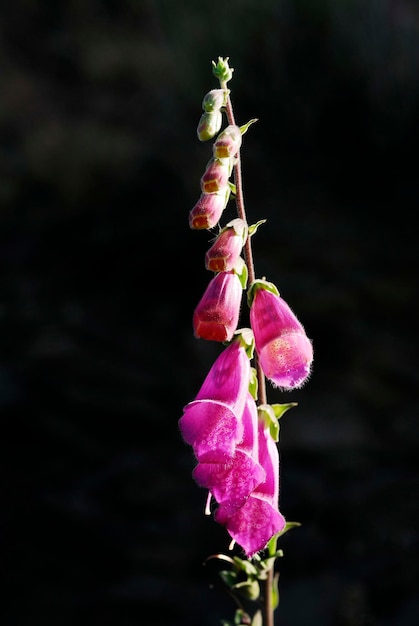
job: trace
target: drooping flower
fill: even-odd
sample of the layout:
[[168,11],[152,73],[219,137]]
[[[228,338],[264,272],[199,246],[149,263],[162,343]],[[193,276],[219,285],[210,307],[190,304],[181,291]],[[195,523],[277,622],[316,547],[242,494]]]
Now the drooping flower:
[[202,193],[198,201],[189,213],[189,225],[191,229],[201,230],[206,229],[210,229],[217,225],[226,206],[231,192],[230,188],[227,184],[226,187],[215,193]]
[[240,148],[242,143],[242,134],[240,128],[236,125],[228,125],[218,136],[213,145],[213,156],[220,159],[231,158],[235,156]]
[[179,425],[184,440],[193,448],[195,456],[199,463],[207,463],[228,464],[234,457],[237,445],[243,440],[244,427],[242,418],[248,391],[251,368],[245,345],[239,336],[230,343],[217,358],[206,377],[196,398],[185,407]]
[[258,425],[258,418],[256,404],[251,394],[248,392],[244,411],[242,416],[243,434],[242,439],[236,446],[234,455],[228,463],[199,463],[194,470],[193,475],[199,485],[208,489],[216,502],[222,503],[224,512],[231,515],[239,508],[243,506],[251,493],[265,478],[265,471],[259,462]]
[[291,389],[300,387],[307,379],[310,373],[313,359],[313,349],[312,344],[305,332],[304,328],[286,302],[280,297],[277,289],[273,284],[263,280],[257,280],[250,286],[248,294],[250,309],[250,322],[254,334],[256,351],[264,374],[273,384],[284,389]]
[[221,503],[215,513],[215,520],[225,527],[234,541],[241,546],[249,558],[265,548],[271,538],[284,529],[286,522],[279,510],[279,457],[277,445],[271,434],[269,420],[259,413],[258,437],[259,447],[259,462],[265,472],[265,478],[254,490],[246,500],[243,506],[232,512],[230,507]]
[[207,269],[215,272],[226,271],[230,271],[235,265],[240,255],[248,233],[248,227],[244,220],[237,218],[228,223],[220,232],[214,242],[205,255],[205,264]]
[[193,323],[194,333],[197,338],[222,342],[231,340],[235,331],[236,331],[239,319],[243,288],[240,279],[233,270],[228,272],[221,272],[215,275],[209,283],[193,314]]
[[218,192],[224,189],[228,183],[231,172],[232,165],[231,164],[230,159],[222,159],[214,158],[209,161],[203,174],[201,177],[201,192],[210,193]]

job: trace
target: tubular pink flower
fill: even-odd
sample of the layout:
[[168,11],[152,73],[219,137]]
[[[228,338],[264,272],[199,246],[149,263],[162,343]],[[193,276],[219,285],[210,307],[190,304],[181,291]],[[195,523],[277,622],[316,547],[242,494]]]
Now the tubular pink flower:
[[208,270],[216,272],[225,271],[229,271],[233,269],[240,255],[247,236],[247,227],[245,222],[241,219],[237,218],[226,225],[219,234],[214,242],[205,255],[205,265]]
[[215,275],[208,285],[204,293],[193,314],[193,323],[194,333],[197,338],[222,342],[231,340],[238,324],[240,313],[241,302],[243,289],[239,277],[234,271],[229,272],[221,272]]
[[214,159],[216,158],[210,160],[204,173],[201,178],[201,188],[202,192],[209,193],[217,192],[225,188],[228,183],[231,171],[230,159]]
[[184,408],[184,412],[179,422],[179,426],[185,442],[192,446],[195,456],[200,463],[229,463],[234,456],[237,444],[243,439],[244,428],[242,418],[245,405],[250,377],[250,362],[245,349],[238,338],[230,344],[217,358],[206,377],[196,398]]
[[230,158],[235,156],[240,148],[242,143],[242,135],[240,129],[237,125],[229,125],[219,134],[213,145],[213,153],[215,158]]
[[223,504],[224,510],[231,515],[239,508],[243,506],[246,500],[254,489],[265,479],[265,471],[258,461],[258,418],[256,405],[252,395],[248,393],[245,407],[242,418],[243,430],[243,437],[236,447],[234,456],[229,463],[199,463],[192,474],[199,485],[208,489],[216,501]]
[[228,186],[216,193],[202,193],[198,201],[189,213],[189,225],[191,229],[210,229],[217,225],[226,206],[230,195],[230,189]]
[[310,373],[313,356],[312,344],[306,335],[304,328],[286,302],[277,294],[261,286],[256,288],[250,311],[250,323],[254,334],[255,344],[261,367],[266,377],[276,386],[286,389],[298,388],[305,382]]
[[259,551],[264,549],[271,538],[284,529],[286,523],[285,519],[279,511],[278,505],[279,491],[279,457],[277,445],[269,433],[269,428],[264,426],[264,422],[260,419],[258,428],[259,450],[259,462],[265,471],[265,480],[256,487],[243,506],[231,514],[231,509],[221,503],[215,514],[215,520],[225,526],[230,535],[243,549],[248,557],[252,557]]

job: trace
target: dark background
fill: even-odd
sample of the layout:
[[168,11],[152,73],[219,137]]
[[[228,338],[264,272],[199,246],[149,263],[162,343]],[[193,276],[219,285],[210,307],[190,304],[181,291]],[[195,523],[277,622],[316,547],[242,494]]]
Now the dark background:
[[[206,495],[192,480],[193,457],[177,429],[183,406],[195,396],[220,347],[193,338],[191,314],[209,279],[203,260],[212,234],[188,229],[188,213],[199,197],[199,179],[210,156],[210,145],[195,138],[203,95],[216,85],[210,62],[228,55],[236,73],[230,85],[238,124],[259,118],[242,140],[244,191],[249,222],[267,219],[253,240],[257,276],[273,281],[304,324],[316,352],[312,378],[303,389],[287,394],[268,388],[270,402],[296,401],[300,404],[283,418],[281,434],[281,509],[287,518],[303,524],[282,539],[280,626],[416,626],[419,622],[418,505],[417,276],[419,5],[413,0],[230,0],[224,3],[177,0],[74,0],[67,2],[16,0],[3,7],[0,24],[1,92],[0,100],[1,418],[1,626],[198,626],[214,626],[233,617],[234,605],[221,589],[212,588],[217,572],[202,563],[211,553],[228,551],[229,536],[203,513]],[[230,203],[221,223],[234,218],[234,203]]]

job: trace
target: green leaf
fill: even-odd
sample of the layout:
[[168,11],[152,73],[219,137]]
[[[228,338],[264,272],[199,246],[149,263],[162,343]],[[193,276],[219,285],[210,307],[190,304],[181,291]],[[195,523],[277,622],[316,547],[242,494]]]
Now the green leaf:
[[256,118],[254,118],[250,120],[244,125],[239,127],[242,135],[247,132],[248,128],[254,123],[258,121],[258,119]]
[[257,230],[260,225],[264,224],[267,220],[265,219],[261,220],[258,221],[258,222],[254,224],[249,226],[249,236],[253,235]]
[[285,412],[294,407],[298,405],[298,403],[294,402],[290,402],[292,403],[278,404],[272,404],[271,406],[274,412],[275,418],[279,419],[283,416]]

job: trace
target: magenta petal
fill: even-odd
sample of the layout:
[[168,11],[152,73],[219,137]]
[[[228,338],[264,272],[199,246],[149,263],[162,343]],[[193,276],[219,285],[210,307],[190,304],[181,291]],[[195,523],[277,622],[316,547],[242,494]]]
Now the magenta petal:
[[251,495],[247,500],[245,504],[231,515],[230,510],[222,505],[219,506],[215,514],[215,520],[219,523],[225,526],[230,535],[243,549],[248,557],[251,557],[259,551],[264,549],[271,538],[276,534],[284,529],[286,521],[279,511],[268,502],[262,499],[263,496]]
[[247,395],[251,368],[249,359],[244,348],[240,345],[240,341],[236,340],[231,343],[217,358],[204,381],[195,399],[196,400],[208,399],[225,403],[238,415],[242,415],[244,408]]
[[250,312],[250,322],[254,334],[256,351],[260,359],[260,363],[265,376],[274,384],[285,389],[292,389],[301,386],[309,376],[313,359],[313,349],[311,341],[307,338],[304,328],[286,302],[279,296],[264,288],[260,288],[256,290]]
[[261,366],[266,377],[279,387],[286,389],[290,389],[297,388],[303,384],[309,375],[313,358],[313,350],[311,342],[303,332],[299,331],[285,334],[271,341],[262,348],[259,355]]
[[237,443],[242,438],[243,426],[234,411],[228,406],[222,403],[211,400],[199,400],[189,403],[186,407],[183,415],[179,422],[179,426],[185,441],[193,447],[194,453],[199,462],[214,463],[226,463],[233,457]]
[[193,324],[195,336],[203,339],[222,342],[231,340],[237,328],[239,319],[243,288],[238,275],[232,271],[217,273],[210,281],[193,314]]
[[251,493],[261,482],[265,477],[265,472],[258,462],[245,453],[238,450],[236,450],[235,456],[229,464],[211,463],[199,463],[193,473],[195,479],[201,486],[210,490],[212,495],[218,503],[223,503],[225,510],[231,514],[243,505]]

